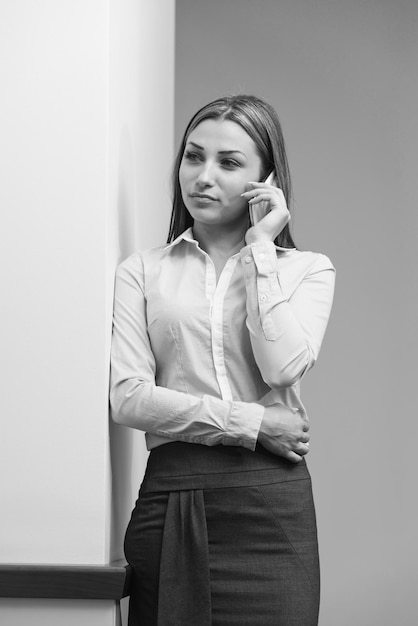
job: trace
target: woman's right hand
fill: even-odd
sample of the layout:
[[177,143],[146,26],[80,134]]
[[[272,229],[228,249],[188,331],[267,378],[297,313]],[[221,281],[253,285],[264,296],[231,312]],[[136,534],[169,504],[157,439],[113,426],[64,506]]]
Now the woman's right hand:
[[309,451],[309,423],[307,418],[302,416],[299,412],[294,412],[285,405],[277,403],[271,406],[266,407],[264,415],[259,432],[258,441],[263,447],[272,453],[285,458],[295,463],[299,463]]

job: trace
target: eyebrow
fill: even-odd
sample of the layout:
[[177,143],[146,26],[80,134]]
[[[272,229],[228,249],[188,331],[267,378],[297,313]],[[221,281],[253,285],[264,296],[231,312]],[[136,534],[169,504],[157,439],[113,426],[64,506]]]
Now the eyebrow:
[[[237,153],[241,154],[245,157],[246,157],[245,153],[242,152],[242,151],[235,149],[231,150],[227,150],[219,151],[219,154],[225,155],[226,154],[230,154]],[[204,147],[201,146],[192,141],[189,141],[188,144],[190,144],[194,146],[194,147],[203,151],[204,151]]]

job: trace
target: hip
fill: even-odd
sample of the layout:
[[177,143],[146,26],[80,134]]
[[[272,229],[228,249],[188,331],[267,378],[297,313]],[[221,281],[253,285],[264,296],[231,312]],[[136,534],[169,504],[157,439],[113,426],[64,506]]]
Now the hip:
[[254,452],[241,447],[223,446],[222,445],[210,447],[198,444],[192,444],[181,442],[172,442],[153,449],[150,453],[144,478],[141,488],[141,493],[198,489],[212,489],[230,487],[241,487],[304,480],[310,481],[310,476],[305,459],[296,464],[273,454],[258,445]]

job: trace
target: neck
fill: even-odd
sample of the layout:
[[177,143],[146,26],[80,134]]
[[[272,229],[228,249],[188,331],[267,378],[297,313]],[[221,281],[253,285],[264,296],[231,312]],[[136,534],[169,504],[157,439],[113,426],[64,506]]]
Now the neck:
[[236,227],[228,229],[226,225],[218,226],[208,226],[210,225],[195,222],[193,226],[193,231],[195,239],[199,242],[200,247],[212,257],[214,256],[228,258],[239,251],[245,244],[245,235],[248,225],[246,224],[239,228]]

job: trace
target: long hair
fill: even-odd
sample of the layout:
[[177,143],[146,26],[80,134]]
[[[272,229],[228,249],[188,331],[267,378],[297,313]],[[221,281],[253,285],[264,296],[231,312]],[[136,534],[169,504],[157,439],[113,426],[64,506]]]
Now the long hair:
[[[209,119],[230,120],[240,125],[255,143],[262,162],[261,180],[265,179],[273,169],[277,184],[283,192],[289,208],[291,201],[291,183],[290,174],[281,125],[276,112],[271,105],[257,97],[249,95],[237,95],[219,98],[202,107],[192,118],[187,126],[174,164],[172,181],[173,189],[173,204],[168,239],[168,244],[193,224],[193,219],[184,204],[179,181],[179,171],[185,148],[190,133],[203,121]],[[276,245],[288,248],[295,247],[288,223],[275,240]]]

